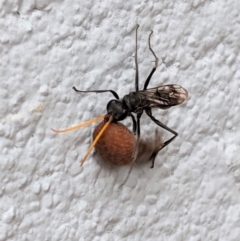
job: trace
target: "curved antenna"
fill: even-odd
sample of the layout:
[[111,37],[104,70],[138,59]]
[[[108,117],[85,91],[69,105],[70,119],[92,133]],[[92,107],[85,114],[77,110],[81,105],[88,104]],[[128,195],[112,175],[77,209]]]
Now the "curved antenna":
[[83,91],[76,89],[77,88],[73,86],[72,89],[76,91],[76,92],[85,93],[91,93],[89,92],[96,93],[111,92],[115,98],[119,100],[119,96],[118,95],[115,91],[111,90],[95,90],[87,91]]
[[138,62],[138,53],[137,51],[138,47],[137,43],[139,42],[137,41],[138,35],[137,33],[139,26],[137,23],[136,28],[136,34],[135,45],[136,43],[135,52],[135,64],[136,68],[135,79],[135,90],[136,92],[139,91],[139,77]]
[[153,33],[153,31],[151,31],[151,32],[148,39],[149,50],[151,51],[154,56],[155,60],[155,69],[157,69],[158,65],[158,58],[153,50],[151,46],[151,37]]
[[60,130],[53,129],[51,128],[52,131],[59,134],[62,133],[64,133],[79,129],[83,127],[85,127],[93,123],[104,119],[106,115],[101,115],[103,116],[96,117],[92,119],[82,123],[75,125],[71,127]]
[[88,156],[91,152],[94,147],[97,143],[100,138],[104,132],[110,124],[111,123],[113,118],[112,119],[112,115],[104,125],[100,132],[98,134],[89,148],[86,154],[82,160],[81,162],[81,166],[82,166],[84,162],[85,162]]
[[153,31],[151,31],[151,32],[148,39],[148,43],[149,49],[153,55],[155,59],[155,65],[152,70],[145,82],[143,90],[146,90],[151,79],[151,78],[158,66],[158,59],[156,55],[151,46],[151,37],[153,33]]

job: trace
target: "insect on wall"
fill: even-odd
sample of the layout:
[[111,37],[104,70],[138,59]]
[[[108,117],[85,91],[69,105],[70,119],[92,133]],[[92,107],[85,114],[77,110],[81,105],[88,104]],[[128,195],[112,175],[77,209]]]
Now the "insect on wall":
[[[84,127],[98,121],[104,120],[96,129],[93,134],[94,140],[81,162],[82,166],[95,145],[100,154],[111,162],[116,162],[116,164],[132,163],[136,160],[139,151],[140,135],[140,121],[143,111],[156,124],[162,128],[172,133],[173,137],[163,143],[154,149],[149,159],[152,163],[152,169],[154,166],[154,162],[158,152],[168,145],[177,137],[178,133],[167,126],[153,116],[152,111],[153,108],[168,109],[174,106],[182,104],[188,98],[188,92],[182,86],[175,84],[164,85],[149,89],[147,88],[154,73],[158,66],[158,59],[151,46],[151,38],[153,31],[149,34],[148,43],[149,49],[155,59],[155,65],[146,80],[143,89],[139,91],[139,80],[137,42],[137,32],[139,25],[136,26],[136,34],[135,63],[136,67],[135,82],[135,91],[131,92],[120,99],[117,93],[113,90],[94,90],[84,91],[73,88],[77,93],[101,93],[108,92],[112,94],[115,99],[110,100],[107,105],[107,114],[94,118],[93,119],[69,128],[61,130],[52,130],[57,133],[63,133]],[[128,117],[131,117],[133,125],[133,134],[118,122],[123,120]],[[136,140],[132,135],[136,135]],[[124,139],[125,145],[123,142]]]

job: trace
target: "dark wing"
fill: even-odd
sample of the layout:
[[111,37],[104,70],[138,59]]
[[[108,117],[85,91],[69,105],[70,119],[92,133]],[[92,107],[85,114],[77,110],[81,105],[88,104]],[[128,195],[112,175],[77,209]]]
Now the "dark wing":
[[179,85],[174,84],[172,85],[165,85],[137,92],[140,96],[144,97],[147,102],[148,100],[151,104],[150,103],[149,107],[156,107],[165,109],[173,106],[182,104],[187,98],[188,97],[188,93],[186,89],[185,89]]

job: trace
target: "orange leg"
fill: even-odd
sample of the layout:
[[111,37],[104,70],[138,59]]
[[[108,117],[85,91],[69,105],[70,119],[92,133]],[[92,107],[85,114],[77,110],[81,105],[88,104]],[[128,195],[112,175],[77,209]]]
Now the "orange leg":
[[112,117],[110,117],[106,123],[105,123],[103,127],[99,133],[96,137],[95,139],[89,148],[85,156],[84,157],[81,162],[81,167],[83,164],[86,160],[88,156],[91,152],[94,147],[100,138],[111,122],[112,121]]
[[65,129],[60,130],[52,129],[50,130],[54,131],[54,132],[59,134],[60,133],[64,133],[79,129],[80,128],[85,127],[93,123],[104,119],[106,115],[102,115],[102,116],[97,117],[85,122],[81,123]]
[[[65,129],[60,130],[50,129],[56,133],[65,133],[71,131],[76,130],[80,128],[85,127],[95,122],[105,119],[107,116],[108,115],[104,115],[97,117],[85,122],[79,124]],[[102,129],[96,137],[95,139],[89,148],[86,154],[82,160],[81,163],[81,167],[83,164],[86,160],[88,156],[91,152],[94,147],[100,138],[111,122],[112,121],[112,117],[110,117],[104,125]]]

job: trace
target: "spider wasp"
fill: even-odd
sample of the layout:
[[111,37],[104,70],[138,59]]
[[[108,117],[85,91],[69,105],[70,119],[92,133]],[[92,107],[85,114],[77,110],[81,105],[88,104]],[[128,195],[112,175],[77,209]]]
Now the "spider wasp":
[[158,66],[158,59],[151,46],[151,38],[153,31],[150,34],[148,40],[148,46],[155,59],[155,65],[146,80],[143,89],[139,91],[139,84],[138,55],[137,48],[138,50],[137,36],[139,25],[136,26],[135,53],[135,64],[136,68],[135,79],[135,91],[131,92],[120,99],[118,94],[113,90],[91,90],[87,91],[79,90],[75,87],[72,89],[80,93],[100,93],[109,92],[113,95],[115,99],[110,100],[107,105],[107,114],[97,117],[83,123],[61,130],[52,130],[57,133],[62,133],[78,129],[82,127],[90,125],[90,124],[105,119],[105,124],[94,140],[81,162],[81,166],[83,164],[99,139],[111,122],[121,121],[128,117],[132,117],[133,128],[133,132],[137,137],[135,146],[132,157],[134,162],[137,156],[140,136],[140,119],[144,111],[154,123],[173,134],[173,137],[163,143],[157,148],[153,152],[150,158],[152,164],[151,168],[154,168],[154,161],[159,151],[172,142],[179,134],[155,118],[152,114],[152,108],[166,109],[182,104],[187,99],[188,95],[187,90],[180,86],[175,84],[163,85],[153,88],[147,89],[151,79]]

